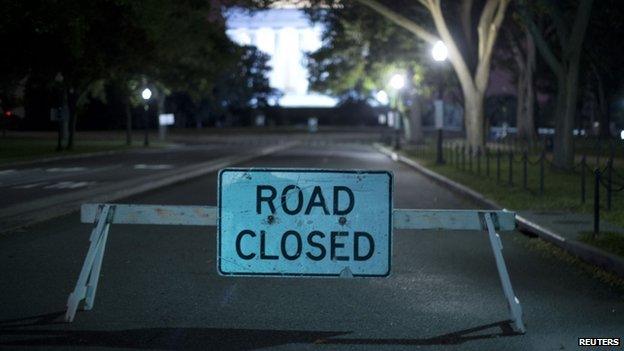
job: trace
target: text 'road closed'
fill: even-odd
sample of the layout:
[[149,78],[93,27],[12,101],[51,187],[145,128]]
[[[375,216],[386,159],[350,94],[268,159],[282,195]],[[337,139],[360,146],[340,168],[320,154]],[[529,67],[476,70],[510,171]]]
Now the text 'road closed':
[[221,274],[236,275],[336,276],[347,270],[354,276],[388,276],[390,269],[392,196],[392,175],[384,171],[346,171],[259,169],[227,169],[220,172],[219,189],[218,267]]

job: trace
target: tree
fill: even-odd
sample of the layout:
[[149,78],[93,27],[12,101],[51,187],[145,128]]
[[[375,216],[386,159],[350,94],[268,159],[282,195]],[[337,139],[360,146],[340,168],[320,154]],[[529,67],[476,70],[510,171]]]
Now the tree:
[[422,137],[420,102],[415,88],[421,86],[424,73],[422,62],[431,62],[427,57],[423,60],[414,53],[424,52],[420,42],[414,41],[410,33],[395,25],[388,25],[388,20],[370,11],[363,11],[362,5],[351,2],[330,11],[318,7],[307,10],[312,20],[323,24],[322,40],[324,45],[314,52],[308,55],[308,64],[310,85],[313,90],[339,97],[343,101],[362,101],[372,99],[375,92],[386,89],[391,75],[400,72],[406,75],[407,83],[401,94],[404,110],[404,122],[406,139],[410,142],[418,142]]
[[[475,51],[473,36],[473,0],[463,0],[460,5],[460,23],[465,43],[463,47],[457,37],[457,30],[449,26],[445,17],[451,12],[448,7],[443,7],[440,0],[419,0],[418,2],[430,15],[438,35],[434,34],[429,30],[390,6],[400,7],[401,2],[385,5],[375,0],[356,0],[413,33],[422,40],[432,44],[441,39],[449,49],[449,59],[456,73],[461,85],[464,98],[464,111],[468,142],[474,147],[482,146],[485,141],[485,125],[483,107],[485,92],[488,85],[492,53],[500,27],[503,21],[509,0],[486,0],[481,10],[476,29],[478,40]],[[474,54],[476,50],[476,60]]]
[[537,138],[535,119],[535,104],[536,96],[534,78],[536,67],[536,49],[533,39],[528,30],[517,18],[516,12],[514,10],[514,16],[508,16],[506,20],[506,24],[503,29],[503,36],[506,40],[499,42],[499,47],[503,48],[496,53],[496,59],[501,60],[502,65],[509,67],[515,67],[516,99],[516,117],[517,135],[519,139],[534,142]]
[[260,109],[268,107],[270,100],[279,98],[279,92],[270,86],[268,78],[270,56],[264,53],[253,46],[242,46],[235,49],[235,58],[231,62],[215,79],[212,91],[206,97],[212,113],[217,116],[224,116],[230,113],[241,113],[249,108]]
[[[521,10],[522,17],[534,40],[540,54],[556,77],[557,85],[555,116],[554,163],[559,168],[571,168],[574,162],[573,131],[577,109],[578,83],[582,46],[590,16],[593,0],[579,0],[577,6],[564,5],[558,2],[540,2],[538,6],[530,6],[526,1],[522,2]],[[536,12],[541,19],[548,19],[547,23],[539,23],[534,20]],[[550,24],[555,28],[549,36],[546,24]]]
[[611,112],[613,104],[618,96],[621,95],[624,84],[624,67],[621,63],[622,51],[621,39],[624,34],[624,25],[621,20],[624,15],[624,9],[617,0],[603,0],[593,4],[592,13],[586,35],[590,40],[585,40],[583,44],[583,53],[581,59],[581,67],[590,67],[581,76],[585,89],[589,90],[587,96],[592,99],[596,114],[591,122],[599,122],[599,137],[611,137],[613,132],[610,128],[613,121]]
[[[48,91],[60,90],[59,98],[55,104],[66,104],[71,125],[67,148],[73,147],[76,124],[82,108],[95,98],[105,100],[106,86],[116,86],[115,90],[122,93],[127,117],[128,139],[130,143],[131,107],[140,104],[139,93],[146,85],[158,88],[154,95],[159,107],[163,106],[165,96],[170,92],[185,92],[196,104],[214,94],[215,82],[227,72],[235,72],[254,79],[251,87],[262,101],[268,87],[258,83],[267,71],[266,60],[249,48],[241,48],[228,39],[225,33],[225,24],[220,15],[221,8],[210,1],[182,0],[92,0],[60,1],[33,0],[16,1],[0,0],[0,38],[7,49],[0,58],[0,98],[4,104],[16,89],[18,83]],[[229,81],[233,85],[239,82]]]

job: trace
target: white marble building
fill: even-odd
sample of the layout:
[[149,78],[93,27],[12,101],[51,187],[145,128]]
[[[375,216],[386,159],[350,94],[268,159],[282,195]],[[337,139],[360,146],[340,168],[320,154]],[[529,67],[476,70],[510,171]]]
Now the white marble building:
[[283,9],[273,9],[251,13],[241,10],[233,10],[227,13],[227,34],[234,41],[242,45],[253,45],[271,56],[270,64],[272,68],[269,78],[271,86],[281,91],[284,95],[279,101],[279,105],[289,107],[330,107],[335,105],[337,101],[327,96],[310,92],[308,88],[308,72],[305,66],[305,53],[317,50],[321,45],[321,27],[312,25],[301,10],[294,8],[285,8]]

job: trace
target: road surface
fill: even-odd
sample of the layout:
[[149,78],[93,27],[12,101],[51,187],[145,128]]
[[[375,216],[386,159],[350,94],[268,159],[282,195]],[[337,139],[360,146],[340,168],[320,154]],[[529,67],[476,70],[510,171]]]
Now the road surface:
[[[0,347],[35,349],[157,349],[246,350],[263,348],[282,350],[409,350],[418,349],[483,350],[575,350],[578,337],[624,337],[624,292],[611,287],[563,261],[550,257],[526,246],[531,239],[516,232],[502,233],[504,253],[515,290],[523,305],[527,334],[514,335],[506,325],[507,311],[487,237],[483,232],[434,232],[394,231],[392,273],[389,278],[352,279],[248,278],[218,276],[216,268],[215,227],[112,226],[94,309],[78,313],[72,325],[61,322],[67,296],[73,288],[87,249],[91,225],[79,223],[79,214],[73,213],[0,236],[0,307]],[[238,164],[242,167],[350,168],[391,170],[395,177],[394,208],[471,208],[475,206],[408,168],[378,153],[369,145],[353,143],[320,143],[314,146],[307,143]],[[122,203],[200,205],[216,205],[216,172],[192,180],[118,201]],[[123,171],[130,177],[140,170],[130,168]],[[158,164],[172,164],[176,161],[158,159]],[[228,148],[219,148],[214,152],[226,152]],[[74,167],[71,161],[62,167]]]

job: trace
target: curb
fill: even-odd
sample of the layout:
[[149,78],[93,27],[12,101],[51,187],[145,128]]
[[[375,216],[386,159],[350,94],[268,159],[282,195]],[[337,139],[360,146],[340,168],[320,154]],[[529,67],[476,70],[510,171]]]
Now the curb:
[[[528,232],[536,236],[561,248],[572,255],[586,262],[611,272],[621,277],[624,277],[624,259],[604,251],[575,240],[567,240],[554,232],[535,223],[521,216],[516,215],[516,226],[522,232]],[[395,161],[404,163],[437,183],[451,189],[465,197],[489,209],[494,209],[498,210],[503,209],[499,204],[487,198],[482,194],[435,172],[423,166],[417,162],[405,156],[398,154],[391,149],[377,143],[373,145],[379,152],[389,157]]]
[[0,235],[37,223],[77,211],[82,203],[86,201],[97,202],[110,202],[178,183],[202,176],[228,166],[260,157],[291,147],[297,143],[286,143],[280,145],[265,147],[251,154],[225,157],[175,170],[163,175],[139,178],[130,182],[118,183],[108,187],[96,189],[92,191],[54,196],[46,199],[38,199],[11,207],[4,211],[4,215],[0,220]]

